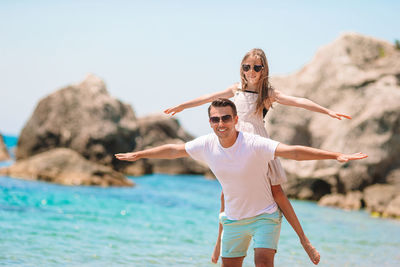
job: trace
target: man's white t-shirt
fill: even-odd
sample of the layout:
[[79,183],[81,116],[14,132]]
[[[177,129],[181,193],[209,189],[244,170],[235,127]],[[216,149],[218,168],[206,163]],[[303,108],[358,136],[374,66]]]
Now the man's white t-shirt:
[[227,148],[222,147],[217,137],[214,133],[197,138],[185,144],[185,148],[188,154],[194,159],[206,163],[210,168],[217,178],[221,185],[224,193],[225,203],[225,212],[228,218],[232,220],[237,220],[252,217],[264,213],[272,213],[277,210],[277,206],[272,195],[270,181],[267,175],[268,171],[268,166],[267,162],[274,159],[275,150],[279,142],[253,134],[239,132],[236,142],[231,147]]

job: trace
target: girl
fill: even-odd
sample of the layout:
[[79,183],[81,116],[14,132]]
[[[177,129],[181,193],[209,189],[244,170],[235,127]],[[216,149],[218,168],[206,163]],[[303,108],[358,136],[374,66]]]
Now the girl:
[[[263,119],[267,112],[274,102],[285,105],[299,107],[313,111],[323,113],[340,120],[343,118],[351,119],[351,117],[333,111],[323,107],[307,99],[290,96],[286,95],[279,91],[274,89],[269,83],[269,69],[267,59],[264,52],[260,49],[252,49],[242,59],[240,71],[241,82],[234,84],[225,90],[218,92],[202,96],[174,107],[166,109],[164,113],[173,115],[186,109],[208,103],[218,98],[229,98],[234,97],[233,101],[236,105],[239,119],[236,130],[250,132],[265,137],[269,137],[264,125]],[[303,247],[314,264],[318,264],[320,257],[319,253],[312,245],[304,233],[300,223],[289,201],[281,188],[280,184],[286,181],[286,175],[278,159],[268,162],[269,168],[268,176],[270,180],[272,192],[275,200],[285,217],[297,234]],[[212,257],[212,262],[217,263],[220,253],[220,245],[222,229],[222,225],[219,223],[219,231],[217,240]],[[224,196],[222,191],[221,196],[221,212],[224,211]]]

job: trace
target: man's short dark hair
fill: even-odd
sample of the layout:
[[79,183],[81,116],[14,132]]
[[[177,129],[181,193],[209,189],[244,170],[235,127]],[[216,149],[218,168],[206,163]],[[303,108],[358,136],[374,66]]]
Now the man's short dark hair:
[[238,115],[237,114],[237,111],[236,106],[231,100],[224,98],[219,98],[215,100],[211,103],[211,104],[208,109],[208,114],[210,118],[210,113],[211,107],[225,107],[230,106],[232,110],[234,116]]

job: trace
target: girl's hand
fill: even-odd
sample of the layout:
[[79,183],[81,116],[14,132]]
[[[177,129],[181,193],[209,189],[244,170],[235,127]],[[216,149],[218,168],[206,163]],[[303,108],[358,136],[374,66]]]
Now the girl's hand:
[[170,114],[171,116],[175,115],[175,114],[180,112],[184,110],[184,108],[179,105],[178,106],[174,106],[176,107],[169,108],[165,110],[164,111],[165,114]]
[[357,160],[369,157],[365,154],[360,152],[359,153],[349,154],[341,154],[337,157],[337,161],[343,163],[347,162],[351,160]]
[[343,117],[347,119],[353,119],[350,116],[343,114],[332,111],[329,111],[328,114],[330,116],[333,118],[335,118],[341,120],[342,118]]

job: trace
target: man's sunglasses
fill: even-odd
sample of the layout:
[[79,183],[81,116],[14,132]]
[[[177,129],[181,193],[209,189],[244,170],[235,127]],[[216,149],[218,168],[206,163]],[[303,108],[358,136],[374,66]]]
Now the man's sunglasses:
[[215,117],[217,116],[210,117],[210,121],[211,123],[215,123],[215,124],[220,122],[221,119],[223,121],[221,122],[227,123],[232,121],[232,116],[230,115],[225,115],[221,117]]
[[[254,65],[253,68],[255,72],[259,72],[263,69],[263,65]],[[247,64],[243,64],[242,67],[243,71],[246,72],[250,70],[251,69],[251,65]]]

